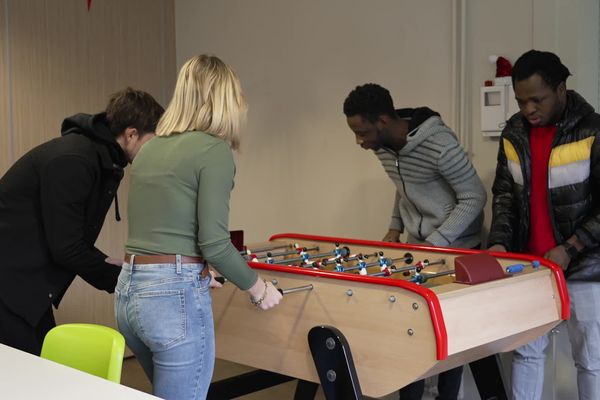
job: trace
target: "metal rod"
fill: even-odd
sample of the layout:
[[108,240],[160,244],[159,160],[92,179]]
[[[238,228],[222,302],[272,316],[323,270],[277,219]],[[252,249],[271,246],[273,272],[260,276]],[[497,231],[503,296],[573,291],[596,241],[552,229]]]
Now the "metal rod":
[[418,265],[408,265],[410,266],[405,266],[400,268],[396,268],[392,269],[392,271],[393,273],[402,272],[408,271],[415,270],[421,266]]
[[[304,249],[304,251],[310,251],[314,250],[318,251],[320,247],[317,246],[309,248],[296,248],[298,249],[283,252],[275,253],[271,253],[270,256],[271,257],[285,256],[286,255],[299,254]],[[267,254],[255,257],[258,259],[264,259],[269,257],[268,251]]]
[[449,271],[445,271],[431,274],[426,273],[424,274],[417,275],[410,279],[411,282],[418,283],[424,283],[430,279],[442,276],[454,274],[456,270],[447,270]]
[[292,248],[292,244],[277,244],[279,245],[275,245],[254,249],[251,250],[249,249],[243,252],[239,252],[242,254],[246,253],[254,253],[270,251],[272,250],[284,248]]
[[291,250],[287,251],[278,253],[273,253],[267,252],[267,253],[260,256],[256,256],[257,259],[264,259],[270,257],[284,256],[287,255],[298,254],[299,252],[299,250]]
[[[288,264],[300,261],[301,262],[326,256],[336,255],[335,249],[334,251],[312,255],[309,254],[308,256],[304,257],[293,258],[280,260],[273,262],[273,264]],[[338,250],[341,254],[340,256],[336,256],[336,258],[345,256],[345,255],[349,254],[348,248],[343,247]]]
[[333,258],[344,257],[348,255],[349,251],[346,247],[342,247],[337,251],[341,254],[337,255],[335,250],[329,252],[312,255],[311,254],[310,258],[319,258],[333,255],[337,257]]
[[298,258],[292,258],[275,261],[272,262],[272,264],[283,265],[292,265],[292,263],[299,261],[304,261],[304,258],[300,257]]
[[411,263],[413,261],[413,257],[411,253],[405,253],[405,255],[401,257],[395,258],[387,258],[387,259],[392,261],[389,263],[393,263],[396,261],[403,261],[407,263]]
[[[369,253],[363,254],[361,253],[353,255],[348,257],[342,258],[343,263],[344,262],[348,262],[351,261],[358,260],[361,255],[366,259],[372,256],[377,256],[377,252],[373,252],[375,253]],[[330,263],[335,263],[333,262],[327,262]],[[323,264],[326,265],[328,264]]]
[[303,291],[313,290],[313,286],[312,284],[308,284],[308,285],[285,289],[276,289],[283,295]]
[[428,261],[429,260],[424,260],[423,265],[424,263],[423,267],[427,267],[433,265],[442,264],[440,265],[445,265],[446,263],[447,262],[443,259],[440,259],[440,260],[432,262]]
[[[424,264],[416,263],[418,264],[408,265],[399,268],[393,267],[395,268],[390,267],[392,273],[395,274],[399,272],[402,272],[415,270],[419,268],[424,268],[424,265],[432,265],[430,264]],[[439,263],[438,261],[436,264]]]
[[381,276],[390,276],[391,274],[401,272],[400,270],[396,270],[394,266],[392,266],[394,265],[390,266],[385,270],[377,273],[369,274],[367,275],[370,276],[378,277]]
[[[388,266],[387,270],[382,271],[378,273],[368,274],[368,276],[387,276],[398,273],[407,271],[416,270],[424,267],[418,263],[414,265],[406,266],[405,267],[397,268],[393,265]],[[437,264],[440,263],[444,264],[445,262],[443,260],[440,262],[436,262],[428,264],[427,265]],[[435,274],[428,275],[433,277]],[[439,275],[445,275],[445,273]],[[454,271],[451,272],[454,273]]]
[[[308,291],[313,289],[314,288],[312,284],[302,286],[285,289],[276,289],[283,295],[303,291]],[[229,281],[228,280],[221,276],[220,276],[213,278],[217,281],[222,284],[224,284]]]

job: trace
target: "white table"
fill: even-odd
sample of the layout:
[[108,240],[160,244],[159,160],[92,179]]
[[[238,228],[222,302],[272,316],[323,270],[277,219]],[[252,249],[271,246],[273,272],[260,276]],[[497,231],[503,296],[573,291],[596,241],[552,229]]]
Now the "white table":
[[155,399],[159,398],[133,389],[36,356],[4,345],[0,344],[0,399],[13,399],[17,400],[26,399],[62,400],[77,399],[95,400],[118,399],[136,399],[145,400]]

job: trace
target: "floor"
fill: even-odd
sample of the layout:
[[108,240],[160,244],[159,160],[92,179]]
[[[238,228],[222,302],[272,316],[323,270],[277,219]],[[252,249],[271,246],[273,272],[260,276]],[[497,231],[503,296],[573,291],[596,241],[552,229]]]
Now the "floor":
[[[567,329],[563,326],[559,326],[551,331],[551,344],[548,349],[548,355],[546,361],[543,397],[544,400],[571,400],[577,397],[576,374],[570,352],[570,345],[568,340]],[[131,357],[125,360],[123,368],[122,380],[123,384],[151,394],[151,386],[136,359]],[[287,383],[238,398],[244,400],[267,400],[275,399],[280,400],[292,399],[295,388],[295,380]],[[215,367],[214,380],[218,380],[248,372],[250,368],[217,359]],[[469,368],[465,368],[459,400],[481,400],[476,390]],[[500,356],[500,363],[505,383],[507,385],[510,374],[511,357],[509,353],[505,353]],[[426,393],[422,400],[433,400],[435,396],[435,384],[431,379],[426,386]],[[397,392],[382,398],[386,400],[398,400]],[[315,400],[324,400],[323,392],[318,392]]]
[[[121,384],[149,393],[151,393],[151,385],[138,362],[133,356],[124,361]],[[290,381],[290,382],[244,396],[237,398],[243,400],[252,400],[293,399],[295,389],[296,381]],[[220,360],[216,360],[215,369],[213,380],[218,380],[241,374],[250,371],[252,368]],[[479,396],[476,393],[473,380],[467,367],[463,379],[463,385],[459,399],[479,400]],[[426,386],[426,392],[422,400],[433,400],[435,397],[435,386],[433,381]],[[394,393],[380,399],[383,400],[398,400],[398,394]],[[314,400],[325,400],[324,396],[320,388]]]
[[[149,393],[151,393],[151,385],[138,362],[133,356],[124,361],[121,384]],[[295,388],[295,381],[291,381],[286,383],[248,395],[240,397],[237,399],[250,400],[293,399],[293,395]],[[214,375],[212,380],[218,380],[241,374],[250,371],[252,368],[220,360],[216,360]],[[319,390],[314,400],[324,400],[323,393]]]

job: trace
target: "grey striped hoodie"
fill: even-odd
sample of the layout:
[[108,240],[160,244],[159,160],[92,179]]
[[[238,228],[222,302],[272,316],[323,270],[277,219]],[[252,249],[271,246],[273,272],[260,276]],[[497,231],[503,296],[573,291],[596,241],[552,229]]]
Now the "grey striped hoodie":
[[409,242],[419,242],[426,241],[436,246],[445,246],[461,248],[471,248],[480,244],[480,233],[483,221],[483,210],[486,200],[486,193],[482,183],[475,170],[451,129],[445,125],[437,113],[431,112],[429,117],[417,125],[413,120],[409,125],[410,131],[407,137],[407,144],[397,153],[391,149],[383,148],[375,151],[385,170],[397,188],[390,227],[403,232],[405,228],[409,235]]

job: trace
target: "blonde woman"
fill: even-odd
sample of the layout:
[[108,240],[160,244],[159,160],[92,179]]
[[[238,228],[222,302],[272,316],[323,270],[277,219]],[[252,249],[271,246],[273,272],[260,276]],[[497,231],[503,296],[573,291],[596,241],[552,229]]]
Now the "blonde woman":
[[207,266],[208,262],[234,284],[249,293],[251,302],[264,311],[280,303],[281,294],[249,267],[231,243],[228,228],[229,201],[235,170],[232,151],[238,148],[240,125],[245,115],[246,105],[238,78],[228,66],[215,56],[201,55],[188,60],[180,71],[172,100],[158,124],[155,137],[142,147],[132,167],[129,197],[129,235],[126,247],[126,259],[117,285],[115,300],[118,326],[153,384],[153,394],[165,399],[202,399],[206,397],[213,370],[214,358],[214,331],[209,285],[211,278]]

